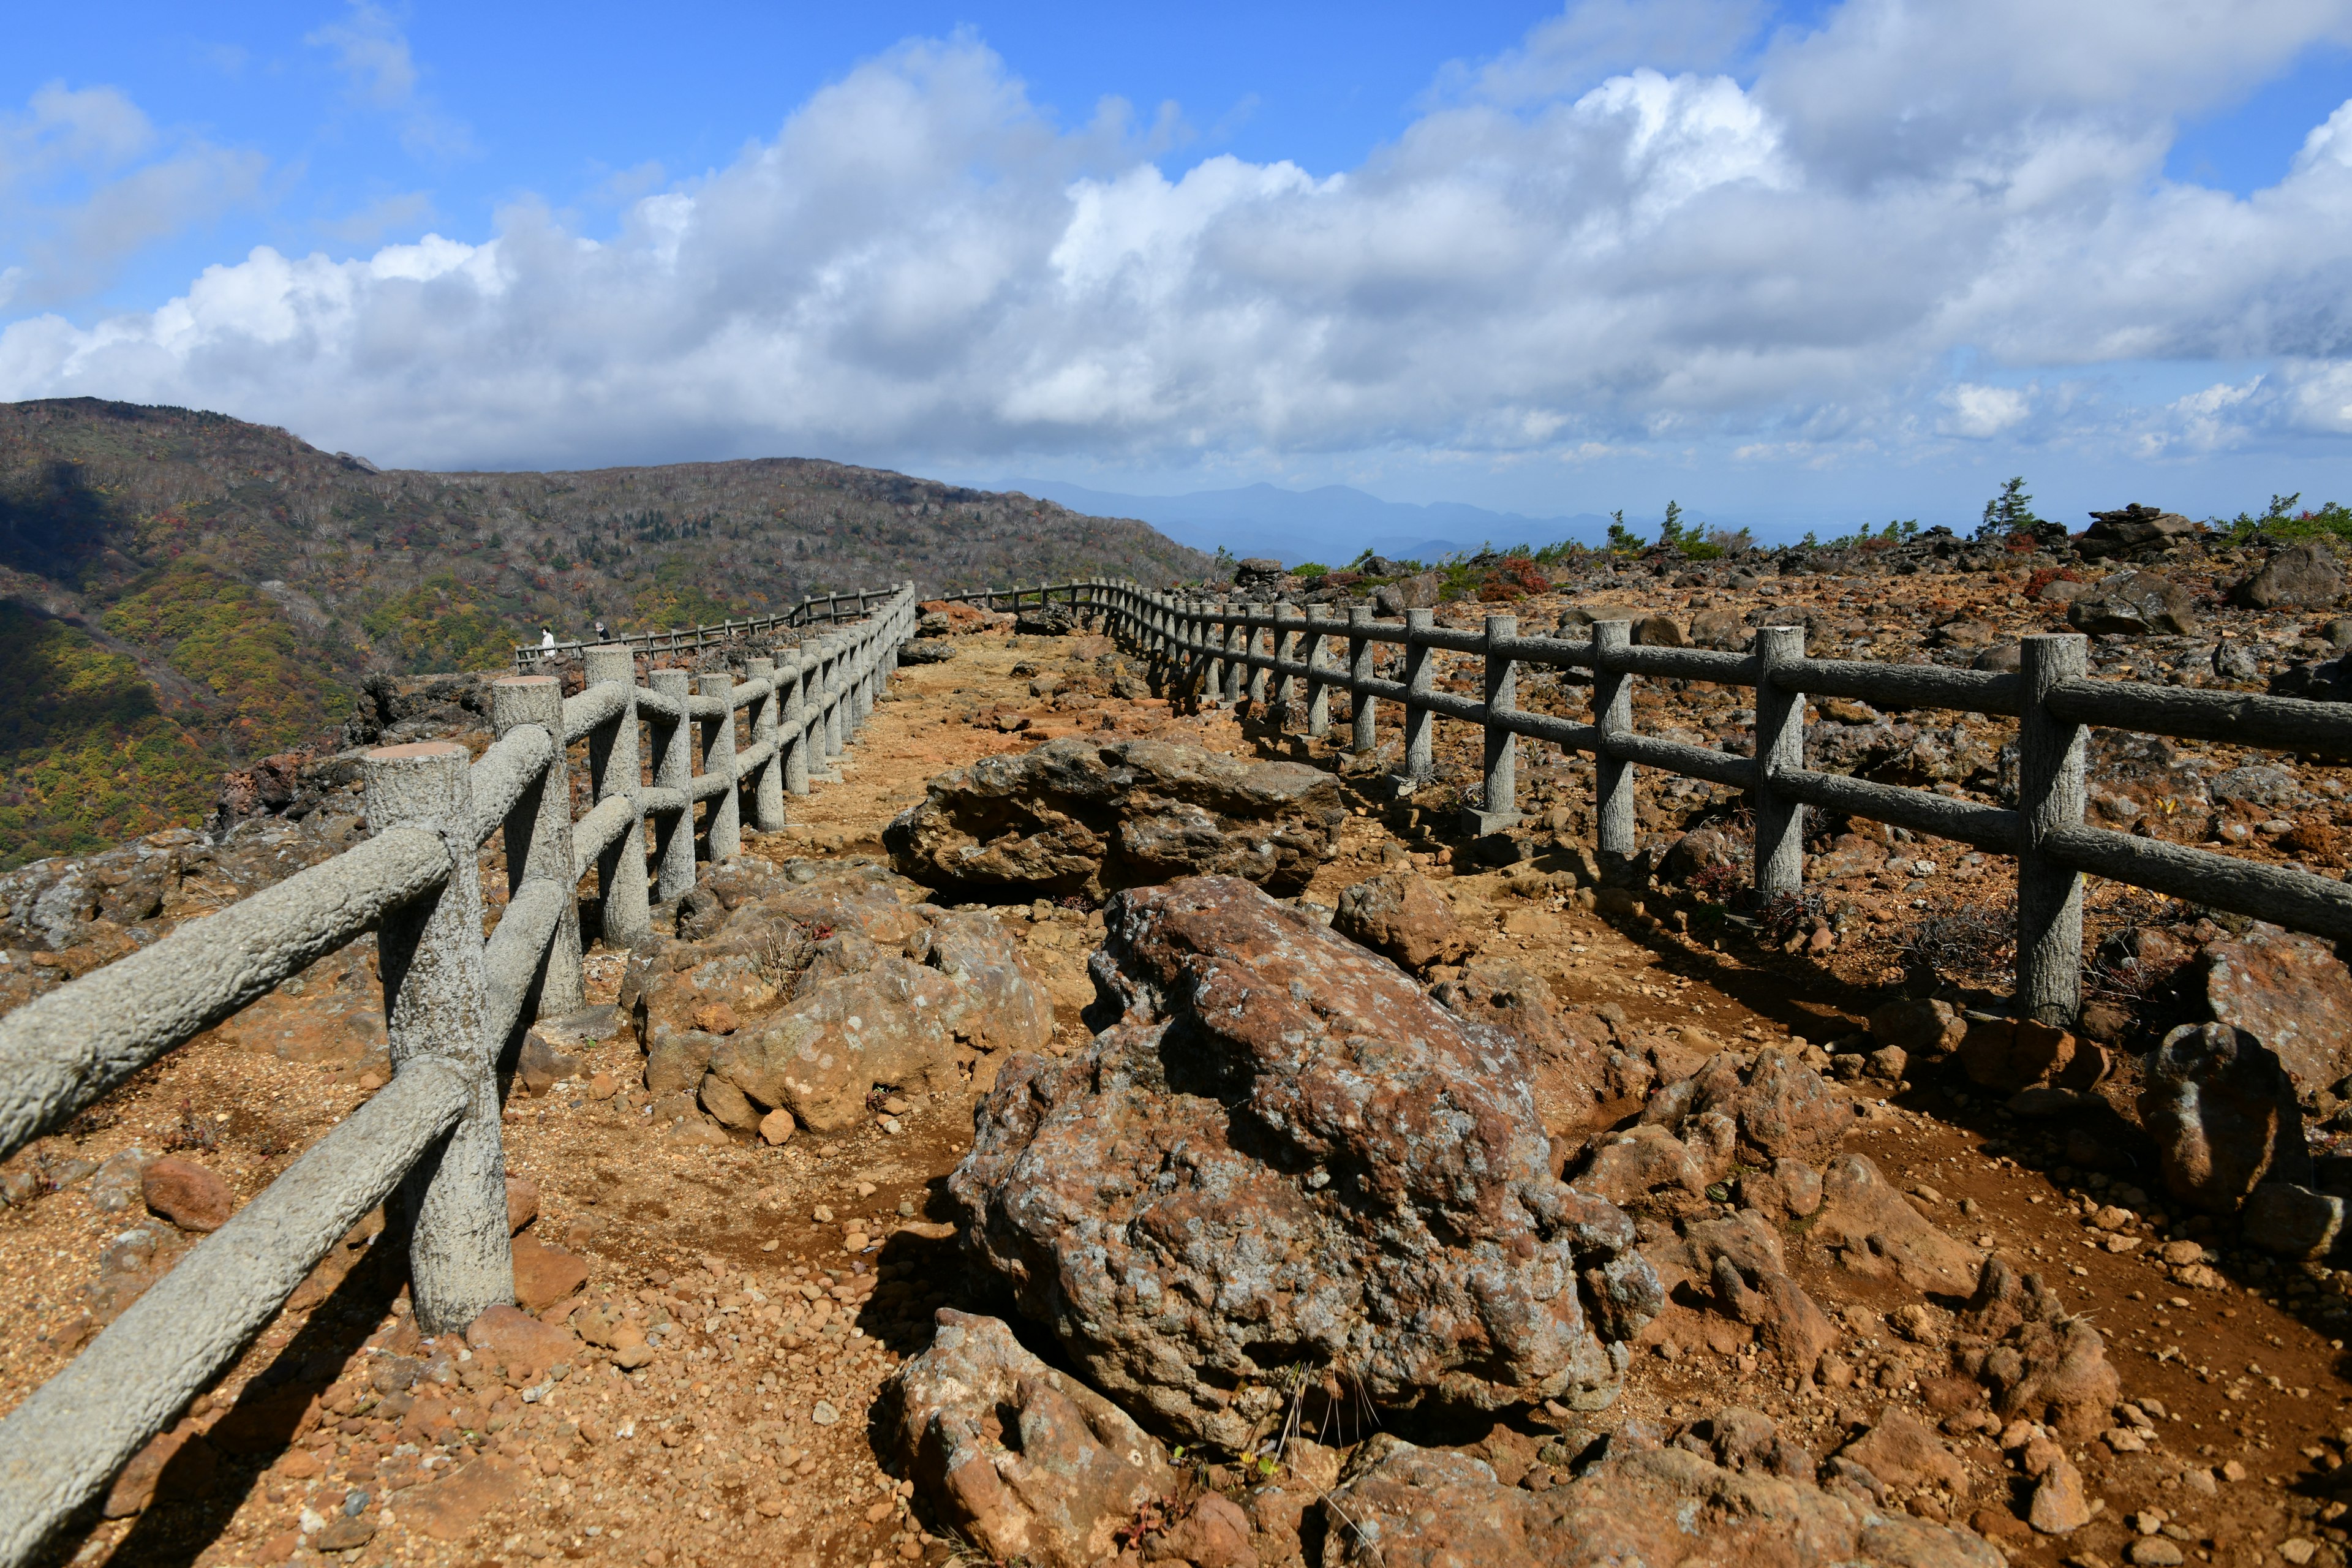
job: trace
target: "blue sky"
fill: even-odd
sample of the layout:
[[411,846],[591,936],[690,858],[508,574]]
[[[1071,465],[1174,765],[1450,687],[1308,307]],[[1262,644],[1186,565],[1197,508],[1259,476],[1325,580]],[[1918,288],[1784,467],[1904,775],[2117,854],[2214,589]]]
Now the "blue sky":
[[0,398],[87,394],[213,406],[386,461],[431,467],[560,466],[793,452],[981,481],[1023,473],[1127,491],[1341,482],[1404,500],[1457,500],[1541,515],[1685,506],[1780,532],[1898,516],[1965,522],[2004,474],[2023,471],[2052,516],[2139,498],[2205,514],[2259,505],[2272,490],[2352,496],[2352,2],[1813,4],[1593,0],[1577,5],[645,7],[251,5],[215,15],[152,5],[26,12],[0,64]]

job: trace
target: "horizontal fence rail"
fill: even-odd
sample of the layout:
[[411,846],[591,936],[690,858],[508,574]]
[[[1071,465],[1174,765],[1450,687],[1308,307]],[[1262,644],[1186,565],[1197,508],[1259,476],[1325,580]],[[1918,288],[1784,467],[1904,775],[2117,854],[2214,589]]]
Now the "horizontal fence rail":
[[514,646],[516,667],[525,670],[546,659],[579,657],[593,647],[619,647],[642,654],[691,651],[740,638],[754,638],[776,632],[814,626],[820,619],[828,626],[863,617],[901,590],[894,588],[814,595],[779,615],[729,621],[688,628],[671,628],[613,636],[600,642],[567,641]]
[[[1488,615],[1479,630],[1442,626],[1426,608],[1384,622],[1360,605],[1341,616],[1286,605],[1239,604],[1146,590],[1132,583],[1090,580],[988,594],[1084,606],[1167,678],[1223,701],[1276,700],[1318,738],[1328,731],[1331,692],[1351,697],[1354,750],[1372,750],[1380,702],[1402,704],[1404,754],[1398,778],[1408,788],[1433,774],[1433,721],[1441,717],[1478,726],[1483,733],[1482,832],[1516,822],[1516,743],[1524,737],[1595,758],[1600,854],[1629,858],[1637,852],[1633,770],[1645,766],[1748,791],[1755,810],[1752,886],[1761,899],[1801,890],[1806,807],[1875,820],[2017,858],[2019,1008],[2043,1022],[2072,1023],[2080,1011],[2084,875],[2095,875],[2337,940],[2352,937],[2352,887],[2329,878],[2085,825],[2085,742],[2089,725],[2352,761],[2352,706],[2088,679],[2085,637],[2069,633],[2023,637],[2019,674],[1807,658],[1801,626],[1763,626],[1746,653],[1633,646],[1630,621],[1595,622],[1587,640],[1521,636],[1513,615]],[[2019,805],[2012,809],[1808,769],[1803,762],[1805,700],[1843,696],[1893,710],[1933,708],[2012,717],[2020,721]],[[1756,690],[1754,750],[1745,755],[1639,734],[1632,728],[1632,685],[1642,677],[1704,681]],[[1522,664],[1586,671],[1592,675],[1591,719],[1581,722],[1517,708],[1516,679]],[[1433,653],[1467,654],[1483,664],[1482,697],[1437,690]],[[1402,649],[1403,680],[1379,678],[1375,656],[1382,645]]]
[[[651,900],[673,901],[696,885],[696,802],[705,857],[721,862],[739,853],[744,815],[761,831],[785,826],[784,796],[806,794],[867,718],[917,622],[914,587],[829,596],[870,613],[745,663],[749,678],[656,668],[637,687],[633,643],[581,647],[587,685],[568,700],[552,675],[509,675],[492,683],[493,743],[476,760],[450,742],[383,747],[362,759],[370,840],[0,1017],[0,1159],[60,1125],[125,1079],[366,931],[375,931],[394,1078],[153,1286],[73,1361],[0,1422],[0,1564],[22,1563],[229,1364],[329,1250],[367,1212],[398,1192],[415,1320],[426,1334],[461,1330],[488,1307],[514,1301],[497,1070],[531,1021],[577,1012],[584,1004],[577,888],[593,871],[605,938],[630,943],[651,934]],[[486,942],[478,853],[503,833],[509,902]],[[568,745],[585,742],[593,808],[573,821]]]

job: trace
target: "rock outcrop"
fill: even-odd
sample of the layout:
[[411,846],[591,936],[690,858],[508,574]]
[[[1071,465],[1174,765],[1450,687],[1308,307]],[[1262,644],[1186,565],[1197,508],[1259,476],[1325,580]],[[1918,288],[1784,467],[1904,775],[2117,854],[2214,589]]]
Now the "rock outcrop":
[[1588,1568],[1633,1563],[1738,1563],[1755,1568],[1811,1568],[1823,1563],[1909,1568],[1999,1568],[2004,1559],[1977,1536],[1871,1505],[1848,1490],[1832,1492],[1751,1466],[1735,1472],[1683,1447],[1647,1447],[1612,1436],[1607,1457],[1566,1482],[1540,1491],[1502,1485],[1490,1466],[1463,1454],[1421,1449],[1384,1435],[1369,1443],[1328,1501],[1327,1565],[1429,1568],[1470,1563],[1526,1564],[1547,1568]]
[[2110,1424],[2110,1413],[2119,1395],[2120,1378],[2105,1356],[2103,1339],[2086,1320],[2065,1313],[2057,1295],[2034,1274],[2020,1275],[1997,1258],[1985,1261],[1975,1290],[1957,1321],[1951,1350],[1958,1371],[1987,1384],[1995,1411],[2004,1418],[2043,1421],[2070,1441],[2083,1441]]
[[1011,1284],[1022,1311],[1048,1325],[1091,1383],[1172,1433],[1238,1450],[1280,1415],[1269,1381],[1303,1363],[1377,1409],[1436,1405],[1492,1410],[1545,1398],[1593,1409],[1612,1400],[1622,1363],[1594,1331],[1630,1335],[1659,1308],[1658,1285],[1621,1209],[1563,1185],[1552,1173],[1524,1051],[1510,1036],[1449,1014],[1390,964],[1235,878],[1202,878],[1119,894],[1093,973],[1124,1015],[1086,1050],[1061,1061],[1015,1058],[978,1114],[974,1147],[949,1181],[979,1263]]
[[876,867],[798,862],[779,874],[740,866],[713,874],[679,921],[698,940],[659,943],[635,953],[620,1000],[646,1054],[646,1087],[682,1109],[697,1104],[726,1126],[750,1133],[776,1108],[788,1110],[796,1124],[824,1134],[846,1128],[865,1117],[866,1096],[878,1086],[947,1090],[971,1084],[983,1090],[1011,1052],[1038,1048],[1052,1038],[1055,1016],[1045,989],[993,917],[919,903],[924,890]]
[[988,757],[930,780],[926,800],[896,817],[883,835],[897,869],[929,887],[982,894],[1091,894],[1202,873],[1239,877],[1278,892],[1297,892],[1328,855],[1343,810],[1335,779],[1304,763],[1245,762],[1181,744],[1146,739],[1105,745],[1067,736],[1024,753]]

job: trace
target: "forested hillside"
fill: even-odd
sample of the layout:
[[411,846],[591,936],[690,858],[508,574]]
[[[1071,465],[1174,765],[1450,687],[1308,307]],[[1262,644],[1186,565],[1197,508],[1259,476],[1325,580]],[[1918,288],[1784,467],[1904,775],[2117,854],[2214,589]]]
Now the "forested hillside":
[[1102,572],[1160,583],[1200,574],[1208,561],[1139,522],[1086,517],[1055,504],[813,459],[784,458],[562,473],[381,472],[362,458],[319,451],[285,431],[204,412],[75,399],[0,405],[0,866],[100,845],[200,815],[223,768],[327,737],[347,707],[352,681],[370,668],[411,672],[499,667],[544,623],[572,637],[601,617],[614,631],[690,624],[784,606],[813,592],[913,578],[928,591]]

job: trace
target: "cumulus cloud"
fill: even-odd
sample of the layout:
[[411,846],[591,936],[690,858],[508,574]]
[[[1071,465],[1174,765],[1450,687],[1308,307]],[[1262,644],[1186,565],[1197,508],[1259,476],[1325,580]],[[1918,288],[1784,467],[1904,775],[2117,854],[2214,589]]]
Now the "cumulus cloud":
[[[971,37],[907,44],[825,88],[730,165],[627,199],[610,229],[585,233],[536,203],[514,205],[486,237],[434,237],[349,260],[263,250],[208,271],[164,308],[85,325],[35,316],[0,331],[0,396],[86,393],[228,407],[383,459],[435,463],[594,462],[759,450],[957,463],[1072,452],[1150,463],[1409,449],[1447,461],[1584,460],[1670,443],[1799,464],[2066,430],[2120,452],[2340,427],[2352,279],[2352,105],[2317,130],[2282,183],[2246,199],[2161,176],[2176,120],[2272,76],[2312,43],[2347,37],[2347,6],[2300,0],[2066,7],[2000,0],[1960,10],[1849,0],[1811,31],[1763,33],[1741,5],[1609,4],[1577,7],[1501,62],[1459,74],[1396,141],[1339,176],[1221,156],[1166,168],[1119,111],[1066,130],[1037,110],[1006,65]],[[2151,360],[2291,363],[2256,393],[2205,415],[2019,391],[1987,374]],[[414,72],[362,53],[356,79],[414,94]]]

